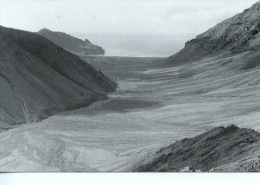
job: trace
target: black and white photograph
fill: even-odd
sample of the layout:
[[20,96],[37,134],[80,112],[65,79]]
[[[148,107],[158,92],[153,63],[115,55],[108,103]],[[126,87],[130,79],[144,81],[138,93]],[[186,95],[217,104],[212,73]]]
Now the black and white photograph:
[[63,172],[90,174],[114,172],[120,173],[147,174],[145,172],[164,174],[189,174],[239,173],[260,172],[260,1],[256,0],[0,0],[0,173],[52,173]]

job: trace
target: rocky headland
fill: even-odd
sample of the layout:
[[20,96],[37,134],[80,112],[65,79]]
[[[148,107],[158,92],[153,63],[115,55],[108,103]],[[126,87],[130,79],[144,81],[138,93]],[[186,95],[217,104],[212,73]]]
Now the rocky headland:
[[77,38],[62,32],[54,32],[48,29],[45,28],[40,30],[37,33],[43,36],[53,42],[57,45],[67,50],[76,54],[87,55],[103,55],[105,54],[105,50],[101,47],[93,44],[87,39],[83,40]]

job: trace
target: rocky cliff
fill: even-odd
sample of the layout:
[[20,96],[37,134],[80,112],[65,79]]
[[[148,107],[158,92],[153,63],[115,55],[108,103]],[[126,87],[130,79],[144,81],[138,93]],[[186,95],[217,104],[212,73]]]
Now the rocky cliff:
[[233,54],[240,53],[245,51],[256,50],[260,49],[260,0],[250,8],[245,10],[241,13],[216,25],[216,26],[203,33],[199,35],[193,40],[189,41],[185,44],[185,48],[176,54],[172,56],[170,56],[167,60],[168,63],[179,63],[197,60],[209,55],[226,54]]
[[73,108],[85,105],[89,105],[91,102],[107,98],[106,93],[115,91],[117,85],[113,82],[100,71],[98,71],[75,55],[61,48],[39,34],[7,28],[0,26],[0,84],[1,88],[0,95],[0,128],[4,129],[12,125],[32,122],[49,116],[59,111]]
[[92,55],[103,55],[105,54],[105,50],[103,48],[93,44],[88,40],[86,38],[85,41],[69,35],[65,33],[59,32],[54,32],[45,28],[37,32],[41,35],[53,42],[57,45],[69,51],[77,54]]
[[142,162],[138,166],[134,171],[147,172],[157,172],[162,171],[166,172],[193,171],[233,171],[231,172],[240,171],[260,171],[260,164],[259,160],[260,156],[260,133],[257,132],[251,129],[242,129],[234,125],[225,128],[223,127],[217,127],[207,132],[192,138],[187,138],[177,142],[167,147],[161,149],[153,155],[149,156]]

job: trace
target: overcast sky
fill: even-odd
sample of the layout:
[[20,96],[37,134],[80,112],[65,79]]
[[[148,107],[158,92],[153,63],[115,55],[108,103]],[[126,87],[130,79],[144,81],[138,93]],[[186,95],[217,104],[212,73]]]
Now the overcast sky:
[[213,26],[217,23],[238,13],[251,6],[256,0],[156,0],[140,0],[136,1],[132,0],[71,0],[0,0],[0,24],[4,26],[22,29],[24,30],[35,31],[45,27],[57,31],[62,31],[70,33],[116,33],[127,34],[131,33],[138,34],[159,34],[176,35],[180,36],[185,35],[196,35],[204,31]]

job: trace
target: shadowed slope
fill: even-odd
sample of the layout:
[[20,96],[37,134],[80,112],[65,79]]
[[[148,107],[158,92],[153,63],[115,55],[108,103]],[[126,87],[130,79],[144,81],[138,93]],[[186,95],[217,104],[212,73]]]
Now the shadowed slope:
[[2,127],[8,127],[8,125],[18,124],[35,121],[39,119],[53,114],[59,111],[81,105],[88,105],[94,101],[103,99],[107,97],[105,93],[114,91],[116,87],[115,83],[98,71],[75,55],[68,52],[57,46],[45,38],[37,34],[3,27],[0,27],[0,84],[1,88],[0,95],[0,122]]

